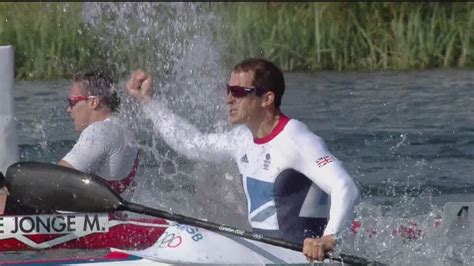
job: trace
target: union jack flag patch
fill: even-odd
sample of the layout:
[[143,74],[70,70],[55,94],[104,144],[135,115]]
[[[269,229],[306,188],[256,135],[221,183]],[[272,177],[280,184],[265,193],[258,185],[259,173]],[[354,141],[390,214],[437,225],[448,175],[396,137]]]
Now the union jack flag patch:
[[326,156],[322,157],[316,160],[317,165],[321,168],[322,167],[334,161],[335,161],[334,157],[330,156]]

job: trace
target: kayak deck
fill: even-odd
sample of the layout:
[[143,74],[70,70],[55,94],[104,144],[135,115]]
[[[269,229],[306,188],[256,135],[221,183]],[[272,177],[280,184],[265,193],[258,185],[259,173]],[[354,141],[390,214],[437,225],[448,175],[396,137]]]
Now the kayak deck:
[[[85,225],[89,224],[89,227],[84,226],[83,230],[77,230],[82,227],[79,217],[87,216],[87,214],[69,214],[74,216],[74,226],[68,225],[64,222],[68,219],[56,214],[55,215],[9,216],[0,217],[3,222],[0,233],[0,252],[48,249],[83,249],[87,250],[96,249],[114,248],[125,249],[141,249],[149,247],[155,243],[168,226],[167,220],[159,218],[139,218],[127,219],[119,218],[115,215],[101,214],[97,220],[84,223]],[[51,222],[51,224],[43,223],[41,230],[35,227],[32,222],[37,220]],[[51,228],[65,229],[61,231],[55,231]],[[50,226],[54,220],[57,225]],[[8,222],[17,223],[9,225]],[[18,221],[24,221],[23,224]]]

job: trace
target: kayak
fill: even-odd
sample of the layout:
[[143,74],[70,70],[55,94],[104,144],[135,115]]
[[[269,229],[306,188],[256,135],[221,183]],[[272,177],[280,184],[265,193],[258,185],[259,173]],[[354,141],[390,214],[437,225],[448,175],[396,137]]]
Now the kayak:
[[[88,250],[73,249],[55,248],[39,251],[33,251],[9,252],[5,252],[0,257],[0,265],[6,265],[93,265],[97,266],[120,265],[161,265],[196,264],[221,265],[225,264],[264,265],[288,265],[292,264],[301,265],[307,265],[306,258],[299,252],[255,241],[218,233],[197,227],[180,224],[176,224],[168,226],[158,239],[150,246],[143,249],[121,248],[99,249],[91,249],[87,245]],[[341,264],[338,262],[328,261],[324,264]]]
[[[29,250],[53,248],[90,249],[100,249],[112,247],[120,249],[126,249],[131,248],[142,249],[150,247],[155,244],[168,226],[168,222],[160,218],[149,218],[121,219],[109,214],[97,214],[72,213],[68,214],[42,215],[8,216],[0,217],[0,252],[9,251]],[[416,222],[411,221],[406,224],[393,231],[406,239],[416,239],[421,236],[422,230]],[[362,227],[360,221],[353,220],[351,228],[354,233],[358,233]],[[366,230],[366,233],[375,234],[374,229]],[[441,221],[438,220],[434,227],[438,227]],[[195,238],[201,237],[198,233]],[[197,228],[188,230],[198,230]]]
[[60,214],[37,215],[5,216],[0,216],[0,252],[11,251],[39,250],[44,249],[103,249],[112,247],[122,249],[143,249],[152,246],[162,234],[168,225],[166,220],[159,218],[121,218],[116,215],[104,213],[58,213]]
[[[308,263],[301,252],[291,250],[256,241],[219,233],[198,227],[181,224],[169,224],[162,220],[163,223],[154,224],[162,230],[160,236],[146,244],[134,246],[121,244],[126,248],[117,247],[104,250],[98,249],[91,251],[100,251],[100,254],[92,254],[79,250],[71,249],[73,255],[67,255],[60,258],[48,256],[44,253],[37,255],[37,258],[25,258],[25,251],[18,252],[21,256],[18,260],[0,258],[0,265],[52,265],[63,264],[106,266],[111,265],[165,265],[188,264],[206,264],[221,265],[225,264],[264,265],[304,265]],[[88,235],[101,234],[105,237],[114,230],[114,221],[118,221],[121,225],[140,224],[136,219],[123,220],[111,218],[106,214],[86,214],[82,213],[75,216],[68,221],[75,221],[74,225],[68,226],[70,231],[75,229],[77,234],[86,223],[86,228],[92,233]],[[398,235],[403,238],[414,240],[423,235],[419,232],[420,226],[411,222],[399,227]],[[6,227],[7,222],[3,222],[3,231],[14,229],[22,228],[24,235],[34,232],[31,227],[20,226],[21,220],[18,216],[14,216],[17,223]],[[445,210],[459,210],[466,206],[471,207],[473,203],[457,203],[456,205],[445,209],[444,220],[449,216],[457,217],[462,214],[449,212]],[[89,250],[93,247],[98,247],[98,244],[84,242],[84,247],[76,243],[76,247]],[[364,228],[359,222],[354,221],[352,231],[357,233]],[[443,225],[441,219],[436,219],[432,227],[439,228]],[[322,265],[341,264],[336,261],[326,260]],[[57,245],[47,251],[56,251],[65,252]],[[109,224],[108,232],[95,232],[107,229],[107,220]],[[70,241],[70,245],[62,244],[66,247],[73,247]],[[140,222],[146,222],[144,218]],[[67,218],[62,218],[67,222]],[[133,233],[127,237],[132,237]]]
[[[306,258],[301,251],[296,251],[257,241],[215,232],[205,229],[182,224],[175,224],[169,226],[153,246],[145,249],[132,251],[122,250],[120,252],[159,262],[181,264],[199,263],[220,265],[225,264],[264,265],[281,264],[307,264]],[[424,237],[424,229],[431,230],[429,227],[424,227],[415,220],[405,220],[399,224],[395,224],[391,232],[392,237],[399,237],[408,241],[415,241]],[[460,215],[458,210],[474,207],[473,203],[461,202],[456,203],[450,202],[445,205],[443,217],[434,217],[430,227],[434,229],[440,229],[448,225]],[[362,234],[371,238],[378,234],[377,227],[364,226],[360,220],[353,220],[351,227],[352,235]],[[339,264],[341,262],[327,259],[323,264]],[[351,257],[355,262],[359,257]]]
[[[81,258],[67,258],[63,259],[59,258],[51,259],[30,259],[22,261],[14,261],[4,262],[0,260],[1,265],[73,265],[78,266],[82,265],[87,266],[123,266],[136,265],[145,266],[149,265],[154,266],[189,265],[223,265],[219,263],[204,263],[200,262],[188,263],[185,264],[174,261],[154,260],[147,259],[139,256],[129,254],[120,250],[112,249],[108,251],[105,251],[101,254],[89,256],[85,256]],[[254,263],[244,264],[247,265],[263,265],[274,266],[281,265],[283,264],[267,263]],[[334,265],[333,261],[332,262],[318,263],[318,265]],[[308,265],[307,261],[306,263],[284,264],[287,265]]]
[[126,253],[148,259],[167,263],[171,262],[181,264],[198,263],[211,264],[278,264],[307,263],[306,257],[300,252],[256,241],[218,233],[197,227],[180,224],[169,226],[154,245],[146,249],[134,251],[121,251]]
[[172,265],[169,264],[151,260],[128,254],[115,249],[97,250],[91,254],[80,254],[81,250],[70,249],[66,250],[56,249],[54,250],[47,250],[39,255],[33,254],[27,254],[28,258],[25,258],[24,253],[5,256],[7,258],[0,258],[0,264],[3,265],[92,265],[96,266],[107,265],[113,266],[124,265]]
[[[301,251],[297,251],[269,244],[263,242],[215,232],[210,230],[182,224],[175,224],[169,226],[158,240],[153,246],[143,250],[122,250],[112,249],[115,251],[136,256],[147,260],[174,265],[193,265],[197,264],[202,265],[308,265],[308,261]],[[339,265],[343,264],[354,265],[367,265],[373,262],[356,256],[344,254],[340,254],[334,257],[333,254],[323,262],[317,263],[319,265]]]

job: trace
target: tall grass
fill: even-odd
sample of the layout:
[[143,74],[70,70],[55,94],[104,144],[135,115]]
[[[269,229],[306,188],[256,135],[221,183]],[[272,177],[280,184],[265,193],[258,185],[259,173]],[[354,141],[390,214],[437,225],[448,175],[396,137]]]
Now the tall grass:
[[[215,25],[214,39],[227,47],[223,52],[225,61],[232,65],[246,57],[264,57],[276,62],[283,70],[308,70],[331,69],[342,70],[413,69],[443,67],[473,67],[473,45],[474,3],[435,3],[419,2],[415,3],[375,2],[370,3],[326,2],[296,3],[272,2],[261,3],[242,2],[238,3],[209,3],[210,11],[223,17],[223,25]],[[111,48],[97,45],[97,35],[107,39],[107,33],[89,29],[82,23],[82,2],[66,3],[0,3],[0,44],[13,44],[16,48],[16,63],[17,79],[30,79],[68,77],[77,70],[106,59],[112,53]],[[115,53],[129,53],[128,49],[120,49],[121,40],[113,39]],[[117,58],[125,60],[137,60],[136,56],[128,54]],[[159,21],[163,23],[159,18],[147,18]]]
[[16,75],[18,79],[46,79],[70,76],[76,67],[86,66],[93,54],[93,47],[88,41],[81,24],[82,3],[0,3],[0,45],[10,44],[15,46],[16,52]]
[[225,3],[218,7],[231,26],[226,29],[234,37],[231,42],[228,60],[237,62],[241,57],[262,56],[273,60],[286,70],[305,69],[309,70],[324,69],[361,69],[365,70],[384,69],[400,69],[473,66],[473,35],[474,3],[398,3],[392,2],[370,3],[329,3],[325,2],[307,3]]

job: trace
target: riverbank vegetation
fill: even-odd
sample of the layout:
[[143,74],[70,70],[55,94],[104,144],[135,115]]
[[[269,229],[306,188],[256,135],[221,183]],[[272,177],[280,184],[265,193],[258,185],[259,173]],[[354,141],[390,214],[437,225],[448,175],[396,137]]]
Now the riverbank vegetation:
[[317,70],[322,69],[335,69],[339,70],[350,69],[361,70],[431,68],[436,67],[464,67],[473,65],[473,47],[474,5],[470,3],[399,3],[395,2],[365,3],[358,2],[348,3],[276,3],[249,3],[245,5],[233,3],[225,7],[236,11],[230,14],[233,25],[230,29],[235,37],[236,47],[238,57],[260,55],[275,61],[283,68],[288,70],[299,69]]
[[[229,53],[224,53],[225,62],[236,62],[245,57],[253,56],[264,57],[274,61],[285,70],[307,70],[314,71],[324,69],[348,70],[419,69],[446,67],[473,67],[473,45],[474,3],[432,3],[428,2],[408,3],[385,2],[373,3],[347,3],[339,2],[293,3],[267,2],[265,3],[225,3],[207,4],[212,12],[222,18],[223,24],[215,27],[216,31],[213,37],[217,40],[226,40]],[[82,14],[83,3],[78,2],[71,3],[0,3],[0,45],[11,44],[16,48],[16,73],[18,79],[30,79],[70,77],[74,70],[86,67],[94,60],[98,59],[105,49],[111,49],[97,44],[94,40],[92,31],[84,25]]]
[[0,45],[13,45],[15,48],[16,77],[21,79],[56,78],[71,74],[70,65],[86,65],[91,55],[91,48],[86,39],[82,38],[81,33],[81,3],[75,3],[67,5],[59,3],[50,4],[36,3],[0,3]]

